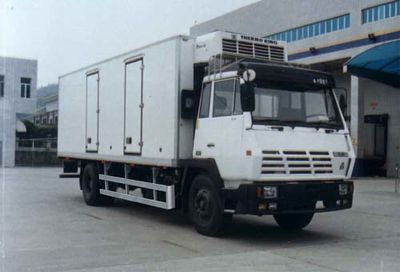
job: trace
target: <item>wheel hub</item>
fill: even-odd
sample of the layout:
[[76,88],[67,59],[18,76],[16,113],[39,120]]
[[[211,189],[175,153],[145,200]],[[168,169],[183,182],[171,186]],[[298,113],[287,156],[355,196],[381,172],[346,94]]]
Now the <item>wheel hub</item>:
[[194,203],[194,207],[196,212],[200,218],[205,219],[210,217],[211,215],[211,211],[210,194],[207,190],[203,189],[200,189],[196,195]]

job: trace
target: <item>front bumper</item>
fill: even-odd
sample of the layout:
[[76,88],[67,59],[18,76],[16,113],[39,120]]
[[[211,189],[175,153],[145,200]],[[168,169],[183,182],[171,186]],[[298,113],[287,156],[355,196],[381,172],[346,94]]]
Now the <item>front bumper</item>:
[[[281,183],[274,183],[270,182],[266,183],[242,184],[236,189],[221,189],[221,195],[225,204],[225,209],[229,210],[233,210],[238,214],[249,214],[258,215],[273,214],[296,213],[308,213],[325,212],[352,208],[353,194],[353,182],[349,181],[341,181],[339,182],[317,182]],[[259,190],[263,190],[264,186],[276,186],[278,191],[277,198],[265,199]],[[346,194],[339,194],[339,184],[346,184],[348,189]]]

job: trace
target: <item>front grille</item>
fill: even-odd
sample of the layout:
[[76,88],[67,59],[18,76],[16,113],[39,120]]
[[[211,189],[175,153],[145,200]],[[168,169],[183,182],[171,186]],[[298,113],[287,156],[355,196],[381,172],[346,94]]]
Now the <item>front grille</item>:
[[285,60],[285,55],[283,46],[274,45],[244,41],[228,39],[222,39],[222,49],[223,53],[228,53],[232,54],[245,56],[267,60],[282,62],[286,61]]
[[261,152],[263,153],[262,161],[261,174],[264,175],[312,175],[329,174],[333,172],[332,163],[332,158],[328,151],[312,151],[286,150],[282,151],[274,150],[265,150]]

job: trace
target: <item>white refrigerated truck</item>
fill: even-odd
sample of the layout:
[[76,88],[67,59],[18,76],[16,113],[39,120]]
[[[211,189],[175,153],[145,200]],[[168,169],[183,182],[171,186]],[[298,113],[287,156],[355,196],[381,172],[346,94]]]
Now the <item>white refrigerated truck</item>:
[[284,43],[239,34],[217,31],[200,37],[176,36],[120,55],[64,75],[59,78],[58,156],[64,161],[64,173],[59,177],[78,177],[84,199],[88,205],[107,205],[117,198],[170,210],[178,208],[188,213],[197,231],[207,235],[218,235],[221,231],[226,218],[234,214],[272,215],[281,227],[292,230],[301,229],[310,223],[314,213],[346,209],[352,206],[353,184],[350,179],[354,163],[354,152],[342,111],[345,107],[345,96],[335,97],[333,77],[328,74],[288,63]]

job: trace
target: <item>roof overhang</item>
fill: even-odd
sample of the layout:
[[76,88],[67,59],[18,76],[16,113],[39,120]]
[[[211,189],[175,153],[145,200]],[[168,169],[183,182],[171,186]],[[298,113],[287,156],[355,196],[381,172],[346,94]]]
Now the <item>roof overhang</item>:
[[344,72],[348,72],[353,75],[359,77],[366,78],[386,84],[400,89],[400,40],[396,40],[394,41],[382,44],[369,49],[355,56],[345,63],[343,68]]

